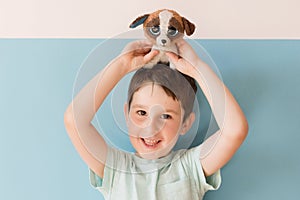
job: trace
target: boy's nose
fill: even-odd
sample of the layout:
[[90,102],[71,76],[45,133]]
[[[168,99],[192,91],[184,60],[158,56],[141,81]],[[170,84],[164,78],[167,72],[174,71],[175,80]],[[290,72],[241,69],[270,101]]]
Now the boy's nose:
[[141,135],[143,137],[151,137],[159,133],[163,127],[165,123],[160,120],[155,119],[151,119],[151,121],[147,126],[143,128]]
[[161,130],[164,126],[165,122],[160,117],[162,116],[160,116],[163,111],[163,108],[159,105],[154,105],[150,110],[150,112],[147,124],[143,129],[143,137],[150,137],[155,135],[161,131]]

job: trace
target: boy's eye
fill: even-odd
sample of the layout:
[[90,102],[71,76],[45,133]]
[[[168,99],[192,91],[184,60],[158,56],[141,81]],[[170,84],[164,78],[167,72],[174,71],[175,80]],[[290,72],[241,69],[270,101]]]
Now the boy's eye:
[[158,26],[154,26],[150,28],[150,32],[151,34],[156,36],[160,34],[160,27]]
[[168,35],[171,36],[176,36],[178,34],[178,30],[174,27],[172,27],[172,26],[168,28]]
[[161,117],[163,119],[172,119],[172,116],[168,114],[162,114]]
[[136,113],[140,116],[145,116],[147,114],[146,111],[142,110],[138,110]]

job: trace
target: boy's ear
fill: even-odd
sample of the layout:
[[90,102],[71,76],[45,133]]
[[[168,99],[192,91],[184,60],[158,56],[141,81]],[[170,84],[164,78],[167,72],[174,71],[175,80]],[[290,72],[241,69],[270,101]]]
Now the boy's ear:
[[188,131],[192,126],[195,120],[195,114],[193,111],[185,120],[183,123],[181,133],[179,134],[183,135],[188,132]]
[[145,14],[145,15],[139,17],[132,22],[129,27],[131,28],[135,28],[140,25],[144,23],[144,21],[148,18],[149,14]]

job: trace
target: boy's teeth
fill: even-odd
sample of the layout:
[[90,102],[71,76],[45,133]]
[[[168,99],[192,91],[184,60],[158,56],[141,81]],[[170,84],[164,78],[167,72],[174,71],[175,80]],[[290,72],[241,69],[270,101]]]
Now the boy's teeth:
[[145,143],[148,145],[154,145],[158,143],[160,141],[158,140],[148,139],[144,139]]

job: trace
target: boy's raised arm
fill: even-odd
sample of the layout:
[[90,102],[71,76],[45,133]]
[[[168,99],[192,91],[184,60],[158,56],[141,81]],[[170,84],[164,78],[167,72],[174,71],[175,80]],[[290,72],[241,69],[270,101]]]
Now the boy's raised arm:
[[203,142],[201,149],[201,163],[206,176],[212,175],[214,173],[226,164],[231,158],[245,139],[248,132],[248,123],[239,105],[229,90],[208,65],[199,58],[190,45],[186,41],[182,40],[178,43],[179,53],[182,58],[179,58],[176,54],[168,53],[171,60],[179,71],[192,77],[197,81],[209,103],[218,125],[220,129],[213,135]]
[[113,88],[128,72],[133,71],[143,66],[154,57],[158,53],[155,51],[150,52],[151,47],[146,41],[136,41],[127,45],[120,56],[111,62],[91,80],[85,85],[69,105],[65,113],[64,120],[66,129],[71,140],[76,149],[89,168],[93,170],[98,176],[103,177],[103,173],[106,159],[107,145],[102,137],[91,123],[93,118],[107,96]]

